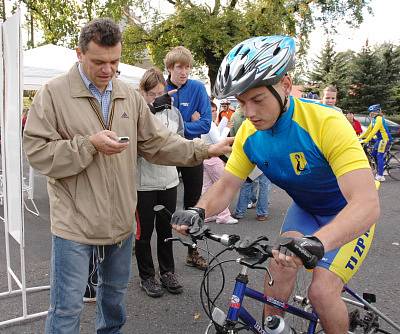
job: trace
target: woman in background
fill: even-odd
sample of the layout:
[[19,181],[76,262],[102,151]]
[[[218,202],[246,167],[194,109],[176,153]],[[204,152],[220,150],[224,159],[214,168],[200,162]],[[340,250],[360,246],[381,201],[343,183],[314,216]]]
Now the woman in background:
[[[170,222],[155,215],[152,208],[156,205],[163,205],[172,213],[176,210],[177,188],[179,181],[177,170],[175,166],[162,166],[149,163],[143,157],[139,157],[137,170],[138,198],[136,217],[137,227],[135,250],[140,279],[140,285],[150,297],[161,297],[164,292],[163,288],[174,294],[178,294],[183,291],[183,287],[179,282],[175,274],[172,242],[163,242],[167,238],[172,237]],[[158,68],[149,68],[144,74],[140,82],[140,92],[157,118],[170,130],[183,135],[183,121],[179,111],[171,105],[171,97],[165,93],[166,82],[162,73]],[[156,279],[155,270],[152,258],[151,238],[155,226],[157,234],[157,255],[159,267],[160,281]]]

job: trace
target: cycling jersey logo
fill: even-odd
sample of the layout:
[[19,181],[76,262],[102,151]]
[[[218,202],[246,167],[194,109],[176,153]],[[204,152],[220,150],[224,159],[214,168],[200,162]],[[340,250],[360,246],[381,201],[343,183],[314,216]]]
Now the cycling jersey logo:
[[290,154],[290,159],[292,163],[293,168],[297,176],[298,175],[302,175],[309,174],[310,172],[309,164],[308,163],[303,152],[295,152]]

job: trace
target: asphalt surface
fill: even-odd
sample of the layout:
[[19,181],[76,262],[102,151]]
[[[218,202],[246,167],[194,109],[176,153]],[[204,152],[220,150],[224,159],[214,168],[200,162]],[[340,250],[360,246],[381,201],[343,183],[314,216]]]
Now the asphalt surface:
[[[171,333],[190,333],[197,334],[204,333],[208,320],[202,308],[199,295],[202,272],[184,265],[186,248],[176,243],[174,249],[175,254],[176,270],[184,287],[184,292],[180,295],[172,295],[168,293],[157,299],[150,298],[140,289],[135,257],[132,262],[132,274],[126,298],[127,312],[127,322],[123,329],[124,333],[152,334]],[[390,181],[383,184],[380,191],[381,195],[382,213],[372,248],[368,257],[354,279],[350,282],[350,286],[360,293],[364,292],[377,293],[377,307],[398,323],[400,323],[400,245],[400,208],[399,204],[400,182]],[[35,200],[41,215],[37,218],[25,210],[26,266],[27,287],[31,287],[49,284],[49,262],[51,242],[48,201],[44,177],[36,176]],[[278,188],[273,187],[270,198],[270,219],[265,222],[255,221],[255,209],[250,209],[238,225],[227,225],[208,224],[213,232],[235,234],[252,237],[267,235],[272,240],[276,239],[285,212],[290,202],[289,197]],[[0,321],[18,317],[22,315],[21,297],[14,296],[0,299]],[[240,272],[240,267],[232,262],[225,265],[226,287],[216,304],[226,311],[235,276]],[[44,318],[1,328],[0,333],[44,333]],[[48,291],[28,294],[28,313],[45,311],[48,307]],[[7,291],[7,282],[4,240],[4,225],[0,223],[0,292]],[[95,304],[86,304],[81,319],[81,333],[94,333]],[[264,272],[252,270],[250,274],[250,286],[261,290]],[[12,267],[19,273],[19,256],[17,244],[11,239],[12,254],[11,259]],[[259,320],[261,313],[261,307],[246,300],[246,305]],[[215,274],[210,281],[214,291],[222,285],[221,275]],[[207,244],[214,253],[222,247],[211,241]],[[236,259],[235,253],[228,253],[224,259]],[[178,198],[181,200],[181,189]],[[202,242],[201,247],[207,246]]]

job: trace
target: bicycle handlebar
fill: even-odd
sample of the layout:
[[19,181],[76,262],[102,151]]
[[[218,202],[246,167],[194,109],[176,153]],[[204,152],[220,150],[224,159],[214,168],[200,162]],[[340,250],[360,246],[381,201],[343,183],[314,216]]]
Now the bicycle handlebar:
[[[203,225],[205,224],[202,220],[199,224],[196,220],[193,226],[189,226],[189,234],[193,242],[193,245],[179,238],[170,238],[165,241],[179,241],[186,246],[193,247],[197,242],[197,240],[201,240],[205,238],[216,241],[246,257],[257,260],[253,265],[246,262],[242,263],[251,267],[267,260],[268,258],[273,257],[272,251],[273,247],[266,243],[268,239],[265,235],[252,240],[248,239],[241,240],[240,236],[224,234],[220,235],[212,233],[208,227]],[[297,238],[281,238],[279,242],[279,247],[285,247],[299,257],[302,261],[306,269],[310,269],[314,268],[318,261],[318,257],[303,247],[302,242],[305,242]],[[172,214],[162,205],[156,205],[153,209],[159,217],[171,221]]]

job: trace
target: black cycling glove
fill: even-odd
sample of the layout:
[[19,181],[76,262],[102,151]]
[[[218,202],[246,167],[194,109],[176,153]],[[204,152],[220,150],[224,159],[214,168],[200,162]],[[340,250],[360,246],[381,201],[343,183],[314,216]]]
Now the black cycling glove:
[[195,234],[200,231],[201,228],[204,224],[205,214],[205,210],[201,208],[195,207],[191,207],[186,210],[179,210],[175,212],[172,216],[171,220],[171,224],[180,225],[185,225],[189,227],[189,234]]
[[321,241],[315,236],[305,236],[300,238],[282,238],[279,243],[280,247],[285,247],[291,251],[301,259],[304,265],[308,269],[313,269],[322,258],[325,252],[324,247]]
[[165,94],[156,98],[151,106],[151,104],[148,105],[153,114],[157,113],[155,112],[160,112],[166,109],[171,109],[172,107],[172,100],[169,94]]

